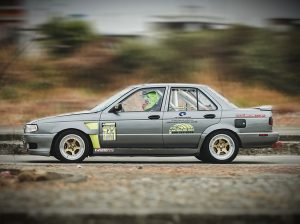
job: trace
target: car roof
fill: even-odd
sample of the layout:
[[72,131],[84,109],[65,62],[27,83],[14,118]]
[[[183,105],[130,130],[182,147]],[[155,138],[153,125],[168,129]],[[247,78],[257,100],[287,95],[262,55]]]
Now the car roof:
[[169,86],[174,87],[189,87],[200,88],[206,90],[209,94],[212,97],[221,105],[223,109],[232,109],[237,108],[225,98],[218,93],[214,91],[209,86],[201,84],[183,83],[150,83],[146,84],[142,84],[130,86],[133,88],[137,88],[150,87],[148,88],[155,87],[165,87]]
[[163,87],[167,86],[184,87],[208,87],[208,86],[200,84],[184,83],[148,83],[146,84],[139,84],[131,86],[133,87],[148,87],[159,86]]

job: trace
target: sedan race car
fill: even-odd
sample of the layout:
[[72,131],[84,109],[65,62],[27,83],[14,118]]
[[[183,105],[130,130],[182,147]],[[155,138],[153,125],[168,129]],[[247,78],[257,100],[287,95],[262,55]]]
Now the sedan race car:
[[80,162],[88,156],[122,155],[135,156],[194,156],[203,162],[220,163],[227,163],[232,161],[237,155],[240,147],[269,147],[279,139],[278,133],[272,131],[273,121],[271,107],[267,106],[245,109],[240,109],[231,103],[221,95],[206,85],[186,84],[142,84],[128,87],[90,110],[44,118],[32,121],[26,124],[24,130],[24,143],[29,153],[36,155],[53,156],[63,162]]

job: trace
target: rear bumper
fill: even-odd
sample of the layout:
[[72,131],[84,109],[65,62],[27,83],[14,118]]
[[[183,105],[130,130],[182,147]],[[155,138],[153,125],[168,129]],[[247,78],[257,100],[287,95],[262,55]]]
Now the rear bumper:
[[53,138],[54,138],[55,134],[24,134],[24,146],[28,152],[30,154],[35,155],[50,156],[50,151]]
[[275,132],[265,132],[261,133],[239,133],[238,135],[241,141],[242,146],[243,148],[250,147],[270,147],[276,142],[279,140],[279,133]]

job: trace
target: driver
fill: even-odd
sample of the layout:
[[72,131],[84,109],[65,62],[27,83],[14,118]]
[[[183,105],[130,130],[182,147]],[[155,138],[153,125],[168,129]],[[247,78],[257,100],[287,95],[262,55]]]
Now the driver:
[[156,92],[158,91],[152,90],[145,91],[147,90],[143,91],[143,97],[145,101],[145,102],[142,106],[142,107],[145,112],[152,111],[156,111],[160,110],[161,98],[161,96]]

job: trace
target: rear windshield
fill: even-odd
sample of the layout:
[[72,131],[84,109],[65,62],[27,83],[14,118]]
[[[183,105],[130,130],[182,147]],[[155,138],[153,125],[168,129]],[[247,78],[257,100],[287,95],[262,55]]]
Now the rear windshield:
[[224,96],[213,89],[209,87],[207,88],[212,92],[219,98],[230,106],[234,108],[239,108],[237,106],[224,97]]

